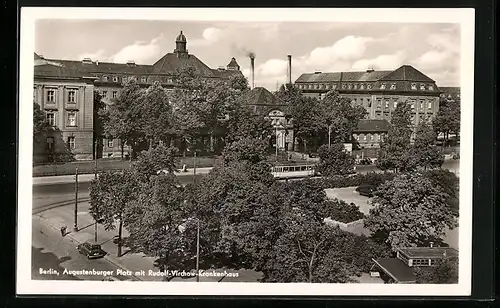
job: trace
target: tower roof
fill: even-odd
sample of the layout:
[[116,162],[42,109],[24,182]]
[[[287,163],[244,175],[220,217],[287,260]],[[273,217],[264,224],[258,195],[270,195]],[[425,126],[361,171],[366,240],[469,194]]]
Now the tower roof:
[[187,40],[185,36],[182,31],[179,32],[181,33],[177,36],[176,41],[177,42],[187,42]]
[[227,66],[228,68],[231,67],[238,68],[240,67],[235,58],[233,56],[230,62]]

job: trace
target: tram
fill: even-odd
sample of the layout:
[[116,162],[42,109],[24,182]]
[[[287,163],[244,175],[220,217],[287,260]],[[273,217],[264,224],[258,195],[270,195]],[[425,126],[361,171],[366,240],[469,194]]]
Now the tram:
[[274,166],[270,169],[274,177],[279,179],[292,178],[298,178],[311,177],[316,175],[315,165],[308,164],[310,165],[294,165],[278,166]]

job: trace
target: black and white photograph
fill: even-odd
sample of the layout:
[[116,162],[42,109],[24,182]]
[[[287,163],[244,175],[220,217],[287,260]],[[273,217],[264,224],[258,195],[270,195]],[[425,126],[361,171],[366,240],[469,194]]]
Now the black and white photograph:
[[31,8],[22,8],[20,28],[19,171],[17,282],[18,294],[227,295],[467,295],[471,294],[472,201],[472,156],[474,65],[474,9],[404,9],[140,8]]

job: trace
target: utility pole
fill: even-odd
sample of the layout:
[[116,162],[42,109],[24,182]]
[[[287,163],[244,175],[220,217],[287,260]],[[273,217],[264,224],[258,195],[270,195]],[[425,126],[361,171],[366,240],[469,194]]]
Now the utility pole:
[[78,231],[78,223],[77,219],[78,209],[78,167],[76,167],[75,178],[75,197],[74,216],[74,227],[73,229],[75,232]]
[[200,225],[199,216],[197,219],[197,243],[196,262],[196,281],[199,282],[199,265],[200,247]]
[[[99,138],[96,139],[96,144],[95,149],[96,147],[95,154],[95,181],[97,181],[98,164],[97,159],[98,161],[98,154]],[[97,219],[95,219],[94,228],[94,240],[97,245],[98,237],[98,230]]]

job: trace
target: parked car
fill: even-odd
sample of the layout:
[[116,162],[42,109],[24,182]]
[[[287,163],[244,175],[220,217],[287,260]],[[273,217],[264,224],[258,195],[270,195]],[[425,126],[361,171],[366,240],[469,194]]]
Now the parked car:
[[360,195],[369,197],[373,197],[373,193],[376,191],[376,187],[374,185],[368,184],[362,184],[356,188],[356,190]]
[[103,257],[107,254],[101,247],[101,245],[97,244],[91,244],[87,242],[78,245],[77,248],[78,251],[89,259],[95,259]]

